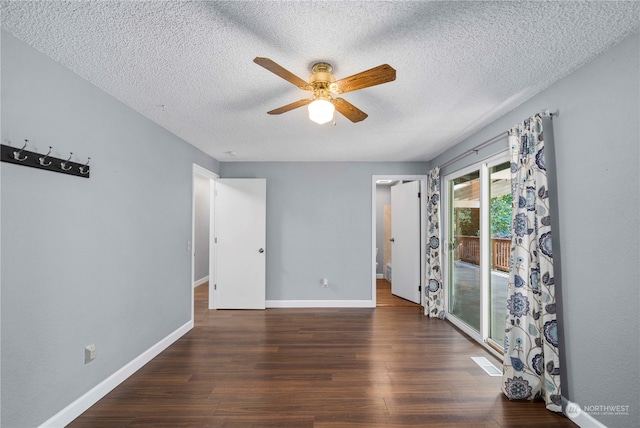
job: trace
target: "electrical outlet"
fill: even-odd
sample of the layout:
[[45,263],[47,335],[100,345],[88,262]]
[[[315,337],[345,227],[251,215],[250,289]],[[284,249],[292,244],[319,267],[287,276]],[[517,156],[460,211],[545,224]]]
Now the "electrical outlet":
[[324,288],[328,288],[329,282],[328,284],[328,280],[327,278],[323,278],[322,281],[322,285]]
[[85,364],[86,364],[92,361],[96,358],[96,348],[94,344],[92,344],[85,347]]

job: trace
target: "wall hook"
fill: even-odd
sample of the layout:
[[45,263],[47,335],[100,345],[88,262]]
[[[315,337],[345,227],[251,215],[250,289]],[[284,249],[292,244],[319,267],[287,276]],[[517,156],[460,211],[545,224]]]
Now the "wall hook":
[[67,171],[71,169],[72,167],[73,166],[66,167],[67,164],[70,160],[73,154],[73,152],[70,152],[70,156],[69,157],[66,161],[62,162],[61,161],[61,166],[62,170]]
[[49,150],[46,154],[35,151],[30,151],[27,146],[29,145],[29,140],[25,139],[22,148],[12,146],[10,141],[5,139],[3,144],[0,145],[0,161],[33,168],[85,178],[89,178],[91,173],[90,170],[90,157],[85,164],[72,161],[74,152],[70,152],[67,159],[57,157],[53,155],[52,146],[49,146]]
[[89,173],[89,163],[91,158],[89,156],[86,164],[84,165],[79,167],[79,170],[81,174],[85,175]]
[[52,148],[52,146],[49,146],[49,150],[45,156],[39,158],[40,165],[44,166],[48,166],[51,165],[52,162],[51,161],[47,162],[46,161],[47,158],[51,152]]
[[28,143],[28,141],[29,140],[25,139],[25,143],[23,147],[18,151],[14,151],[13,154],[15,160],[22,161],[24,161],[29,157],[25,155],[23,158],[20,158],[20,155],[22,152],[26,147]]

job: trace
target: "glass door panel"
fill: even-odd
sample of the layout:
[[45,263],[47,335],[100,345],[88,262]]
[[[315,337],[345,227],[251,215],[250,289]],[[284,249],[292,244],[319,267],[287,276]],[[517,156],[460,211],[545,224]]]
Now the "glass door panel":
[[477,170],[449,181],[450,206],[449,212],[450,218],[450,228],[449,235],[452,239],[451,251],[449,251],[449,295],[448,306],[449,313],[463,321],[476,331],[480,331],[480,302],[481,296],[480,253],[480,172]]
[[490,205],[490,229],[491,243],[490,247],[491,255],[491,264],[489,310],[489,338],[499,344],[504,345],[507,291],[511,242],[512,221],[511,216],[512,205],[510,170],[510,163],[506,162],[489,169],[490,181],[489,191]]

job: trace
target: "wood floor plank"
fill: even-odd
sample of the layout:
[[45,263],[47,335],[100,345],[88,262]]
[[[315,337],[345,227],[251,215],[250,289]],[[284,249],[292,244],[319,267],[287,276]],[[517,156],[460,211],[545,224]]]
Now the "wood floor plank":
[[[379,295],[377,299],[390,305],[372,309],[270,309],[263,311],[207,311],[206,285],[196,288],[195,327],[70,424],[71,428],[116,427],[291,427],[301,428],[368,427],[461,427],[574,426],[568,419],[546,410],[542,402],[510,402],[500,392],[500,377],[490,377],[470,359],[482,355],[499,367],[499,361],[447,322],[423,317],[421,306],[395,301]],[[382,284],[377,293],[389,293],[387,285]]]

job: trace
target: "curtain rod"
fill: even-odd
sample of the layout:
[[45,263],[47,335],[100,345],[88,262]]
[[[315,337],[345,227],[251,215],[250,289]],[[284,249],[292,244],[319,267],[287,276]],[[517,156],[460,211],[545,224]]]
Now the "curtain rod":
[[[489,145],[499,139],[503,137],[508,135],[508,131],[504,131],[499,134],[470,149],[460,154],[439,166],[440,169],[450,165],[467,156],[473,153],[477,154],[479,150]],[[546,109],[537,114],[544,117],[548,117],[552,118],[559,115],[559,111],[551,112],[547,109]]]

